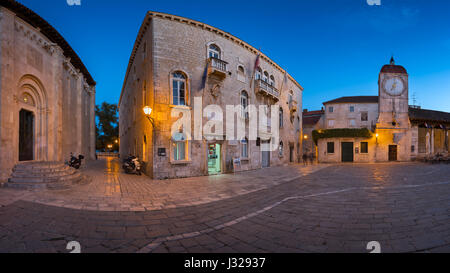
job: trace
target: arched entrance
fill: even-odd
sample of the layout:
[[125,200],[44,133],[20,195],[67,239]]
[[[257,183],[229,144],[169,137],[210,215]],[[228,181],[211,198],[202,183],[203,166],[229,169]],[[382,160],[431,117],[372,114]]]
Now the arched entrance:
[[17,148],[18,161],[30,161],[34,160],[39,161],[46,161],[48,158],[48,139],[47,124],[48,114],[46,93],[40,81],[35,77],[31,75],[25,75],[19,82],[17,95],[15,97],[18,104],[17,118],[18,117],[16,138],[17,140]]
[[23,109],[19,112],[19,161],[29,161],[34,160],[34,116],[33,112]]

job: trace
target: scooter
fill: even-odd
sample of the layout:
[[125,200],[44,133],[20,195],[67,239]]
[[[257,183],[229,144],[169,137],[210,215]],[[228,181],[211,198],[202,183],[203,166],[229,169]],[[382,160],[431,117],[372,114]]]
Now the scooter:
[[79,155],[78,158],[73,155],[71,152],[70,159],[66,164],[73,168],[78,169],[81,167],[82,161],[84,158],[84,156],[83,155]]
[[141,166],[141,164],[138,157],[134,156],[130,156],[126,159],[125,159],[122,166],[126,174],[133,174],[142,175]]

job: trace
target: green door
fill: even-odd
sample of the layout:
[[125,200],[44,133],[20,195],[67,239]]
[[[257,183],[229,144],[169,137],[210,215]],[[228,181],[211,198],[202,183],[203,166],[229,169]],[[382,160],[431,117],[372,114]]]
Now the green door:
[[341,148],[342,154],[342,162],[353,162],[354,160],[353,147],[353,143],[351,142],[342,142],[342,150]]
[[211,144],[209,145],[208,146],[208,171],[209,175],[221,174],[221,145],[219,144]]

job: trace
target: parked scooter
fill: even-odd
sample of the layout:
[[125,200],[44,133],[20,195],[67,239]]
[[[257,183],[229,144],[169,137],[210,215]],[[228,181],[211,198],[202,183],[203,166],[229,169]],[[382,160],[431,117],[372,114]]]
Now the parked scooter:
[[78,158],[73,155],[71,152],[70,159],[66,164],[73,168],[78,169],[81,167],[82,161],[84,158],[84,156],[80,154],[78,157]]
[[141,164],[138,157],[134,156],[130,156],[126,159],[125,159],[122,166],[126,174],[134,174],[141,175]]

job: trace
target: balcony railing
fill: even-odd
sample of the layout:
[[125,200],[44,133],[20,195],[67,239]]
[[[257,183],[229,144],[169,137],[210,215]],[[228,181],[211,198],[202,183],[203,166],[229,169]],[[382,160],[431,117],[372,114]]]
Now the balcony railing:
[[259,79],[255,81],[257,92],[270,97],[278,101],[279,99],[280,94],[278,90],[273,86],[266,82],[261,79]]
[[220,59],[214,57],[210,57],[209,60],[209,65],[208,74],[213,74],[220,77],[221,78],[225,78],[227,73],[227,67],[228,63]]

